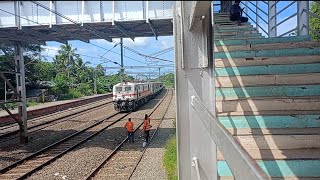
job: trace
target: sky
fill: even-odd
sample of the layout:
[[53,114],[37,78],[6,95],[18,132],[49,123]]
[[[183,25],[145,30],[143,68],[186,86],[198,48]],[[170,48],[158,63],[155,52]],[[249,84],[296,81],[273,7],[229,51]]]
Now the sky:
[[[105,59],[101,59],[102,54],[108,60],[120,63],[120,46],[117,46],[108,52],[106,52],[116,44],[100,39],[102,40],[95,40],[89,41],[93,44],[89,44],[79,41],[69,41],[72,47],[77,48],[77,53],[82,54],[81,56],[84,61],[90,62],[89,66],[94,67],[101,63],[105,67],[113,67],[120,66],[111,62],[106,62]],[[153,37],[145,37],[141,38],[137,37],[134,42],[128,38],[124,38],[123,43],[126,46],[142,54],[148,55],[174,46],[174,40],[173,36],[164,36],[162,37],[158,37],[158,41]],[[174,72],[173,61],[174,61],[174,52],[173,50],[157,57],[168,60],[172,62],[155,61],[151,60],[125,49],[124,50],[124,66],[135,66],[158,65],[168,65],[165,67],[160,69],[160,74]],[[52,57],[56,55],[60,45],[62,44],[55,42],[47,42],[47,45],[42,47],[47,49],[42,53],[44,59],[48,61],[52,61]],[[288,31],[296,27],[296,17],[293,17],[278,27],[277,31],[278,35]],[[296,4],[293,4],[290,8],[282,12],[278,17],[277,22],[279,22],[296,12]],[[126,71],[135,72],[153,72],[154,74],[158,74],[158,69],[152,68],[145,68],[143,69],[129,69]],[[282,1],[277,4],[277,12],[287,5],[292,1]],[[267,12],[267,5],[261,2],[260,3],[259,7],[263,10]],[[259,25],[267,31],[267,25],[261,19]],[[256,19],[255,14],[248,9],[248,14],[252,19]],[[105,74],[111,74],[116,72],[118,70],[107,69]],[[259,15],[267,21],[267,16],[260,12]],[[252,4],[249,3],[249,7],[254,10],[256,9]],[[214,11],[220,10],[220,6],[215,6]],[[260,30],[263,36],[267,37],[265,33]],[[118,42],[120,40],[115,38],[114,41]],[[220,2],[214,1],[215,4]],[[252,20],[248,19],[251,23]],[[255,5],[255,1],[252,1]],[[93,45],[95,45],[101,46],[99,47]]]

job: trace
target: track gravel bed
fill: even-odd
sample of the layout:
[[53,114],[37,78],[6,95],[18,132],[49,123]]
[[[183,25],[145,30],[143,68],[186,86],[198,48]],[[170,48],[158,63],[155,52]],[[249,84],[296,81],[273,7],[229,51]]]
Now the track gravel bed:
[[112,103],[103,108],[73,118],[69,118],[69,120],[63,122],[46,128],[35,132],[31,136],[31,141],[27,145],[23,145],[19,144],[18,140],[9,141],[0,145],[0,168],[3,168],[41,149],[74,133],[91,125],[96,121],[101,119],[115,112]]
[[[90,108],[94,108],[96,109],[101,108],[108,103],[112,102],[112,100],[110,99],[104,99],[106,100],[102,100],[75,107],[69,108],[69,109],[41,116],[30,119],[28,119],[28,128],[41,124],[48,122],[53,121],[57,119],[63,118],[67,116],[73,116],[84,111],[90,112],[88,111],[93,111],[95,110]],[[17,124],[16,123],[0,127],[0,136],[9,132],[16,131],[19,129]]]
[[176,111],[175,94],[171,101],[171,103],[163,121],[162,122],[156,134],[151,142],[138,166],[130,179],[133,180],[164,180],[168,178],[164,169],[163,164],[163,158],[165,151],[165,146],[168,139],[175,134],[175,123]]
[[[150,100],[147,104],[143,105],[139,110],[130,114],[121,121],[113,126],[105,130],[98,135],[93,138],[72,151],[66,154],[41,170],[35,173],[27,179],[81,179],[89,174],[94,168],[98,166],[99,162],[104,159],[107,155],[111,153],[114,148],[127,136],[127,131],[123,127],[128,118],[130,117],[134,123],[135,128],[140,122],[141,124],[144,114],[148,113],[159,101],[160,98],[164,96],[164,92],[160,93],[156,99]],[[139,137],[139,135],[135,133],[135,142],[139,141],[139,139],[143,139],[143,136]]]
[[[139,161],[140,157],[143,153],[143,146],[142,148],[143,138],[139,139],[136,139],[134,144],[126,142],[121,147],[112,158],[103,165],[95,175],[93,179],[108,179],[127,180],[136,166]],[[164,116],[167,109],[171,101],[172,95],[170,89],[167,96],[156,110],[155,110],[151,116],[151,122],[150,122],[153,127],[150,131],[150,138],[153,135],[160,123],[163,116]],[[143,131],[139,130],[135,134],[139,136],[143,136]]]

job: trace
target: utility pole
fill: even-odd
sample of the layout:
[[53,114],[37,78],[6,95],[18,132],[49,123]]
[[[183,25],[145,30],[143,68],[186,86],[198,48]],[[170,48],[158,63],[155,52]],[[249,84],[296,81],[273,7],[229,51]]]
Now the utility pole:
[[23,53],[23,48],[22,48],[20,43],[15,44],[15,59],[16,69],[15,67],[16,73],[16,83],[18,94],[18,98],[19,104],[18,108],[19,120],[22,124],[19,124],[20,144],[21,143],[25,144],[28,143],[28,137],[27,118],[26,101],[26,97],[25,78],[25,69]]
[[160,77],[160,72],[161,68],[158,68],[158,77]]
[[120,38],[120,42],[121,52],[121,66],[120,64],[121,68],[121,74],[120,72],[121,82],[123,82],[123,77],[124,71],[123,66],[124,68],[123,57],[123,40],[124,39]]
[[[7,90],[6,89],[7,89],[6,85],[6,81],[4,81],[5,85],[5,94],[4,93],[5,97],[5,103],[7,100],[6,96],[7,94]],[[6,107],[6,104],[3,105]]]

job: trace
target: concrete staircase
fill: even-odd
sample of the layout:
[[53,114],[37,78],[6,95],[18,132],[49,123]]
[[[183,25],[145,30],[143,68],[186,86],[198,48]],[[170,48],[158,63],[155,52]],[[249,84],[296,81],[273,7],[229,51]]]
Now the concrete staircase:
[[[320,179],[320,42],[312,41],[309,36],[274,38],[265,38],[249,23],[238,26],[229,21],[227,14],[215,14],[214,19],[215,52],[216,94],[216,111],[219,120],[224,126],[240,143],[251,156],[272,179]],[[234,179],[222,153],[218,151],[218,173],[221,179]]]

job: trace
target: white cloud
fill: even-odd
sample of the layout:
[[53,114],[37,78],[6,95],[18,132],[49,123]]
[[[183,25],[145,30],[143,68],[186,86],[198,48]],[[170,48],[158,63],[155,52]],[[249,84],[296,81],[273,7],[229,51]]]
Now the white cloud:
[[172,47],[173,47],[173,37],[163,37],[159,40],[160,42],[160,48],[162,49],[166,49]]
[[51,46],[42,46],[43,49],[44,47],[44,51],[41,52],[41,55],[46,56],[50,56],[45,58],[55,57],[56,54],[58,54],[59,47]]
[[[286,32],[290,30],[291,30],[297,26],[297,20],[296,16],[292,18],[291,18],[278,26],[277,29],[277,34],[278,36],[281,35]],[[259,24],[264,30],[268,32],[268,25],[264,23],[259,23]],[[263,36],[267,37],[267,36],[260,28],[259,32],[262,33]],[[287,17],[283,17],[282,19],[277,20],[278,22],[282,21],[282,20],[287,18],[288,16]],[[254,27],[255,27],[255,24],[252,22],[251,22]],[[285,35],[288,36],[288,35],[289,34]]]
[[[123,39],[123,43],[125,46],[132,47],[137,47],[146,46],[150,40],[150,37],[138,37],[133,39],[135,40],[133,41],[129,38],[125,38]],[[96,40],[92,40],[92,42],[100,45],[106,46],[107,44],[112,45],[116,44],[116,43],[120,42],[120,39],[118,38],[113,38],[113,42],[111,43],[105,40],[101,39]]]

